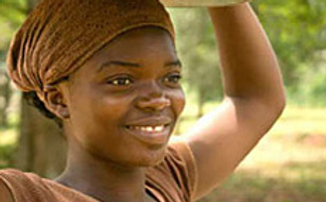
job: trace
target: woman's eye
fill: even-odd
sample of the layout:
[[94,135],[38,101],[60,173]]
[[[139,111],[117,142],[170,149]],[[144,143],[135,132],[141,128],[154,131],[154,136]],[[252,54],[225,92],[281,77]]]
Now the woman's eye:
[[109,81],[107,82],[110,84],[116,86],[127,86],[131,84],[132,82],[132,80],[130,78],[126,77],[122,77],[120,78],[116,78]]
[[164,80],[164,81],[169,83],[178,84],[182,78],[183,77],[179,74],[172,74],[167,76],[166,76]]

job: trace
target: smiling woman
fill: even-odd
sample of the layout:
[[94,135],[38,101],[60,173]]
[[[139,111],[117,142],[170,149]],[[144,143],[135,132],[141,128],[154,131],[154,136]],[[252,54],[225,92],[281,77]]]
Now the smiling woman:
[[248,4],[243,4],[232,7],[209,8],[219,44],[225,92],[225,100],[220,107],[206,116],[178,142],[169,143],[170,136],[185,104],[184,94],[180,85],[182,66],[175,49],[174,33],[172,23],[167,12],[158,0],[70,0],[44,0],[37,6],[17,33],[12,43],[8,58],[8,72],[14,82],[48,117],[56,119],[64,130],[69,147],[67,164],[64,172],[54,181],[42,178],[36,175],[15,170],[4,170],[0,172],[0,201],[63,202],[67,201],[90,202],[118,202],[122,201],[145,202],[153,201],[168,202],[181,202],[192,201],[199,198],[216,186],[229,175],[272,125],[280,114],[284,106],[284,95],[277,61],[262,28]]
[[69,81],[60,83],[58,87],[62,93],[56,92],[49,96],[54,98],[61,96],[62,105],[53,110],[59,117],[61,112],[69,116],[69,121],[65,121],[64,125],[71,150],[75,147],[85,147],[89,151],[107,160],[128,166],[149,166],[157,164],[163,157],[166,145],[176,121],[184,106],[184,96],[178,79],[173,78],[180,76],[181,70],[179,66],[169,65],[178,61],[170,35],[163,30],[153,27],[145,27],[134,29],[120,36],[101,49],[70,77]]

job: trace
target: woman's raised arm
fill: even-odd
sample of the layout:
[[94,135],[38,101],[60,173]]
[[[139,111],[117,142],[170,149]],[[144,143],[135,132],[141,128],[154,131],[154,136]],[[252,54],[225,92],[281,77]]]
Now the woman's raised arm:
[[216,186],[229,175],[271,127],[280,115],[285,105],[285,95],[281,75],[276,57],[267,37],[256,16],[248,3],[244,3],[239,5],[230,7],[220,7],[208,8],[214,26],[219,49],[219,53],[223,78],[224,92],[224,101],[217,109],[205,116],[184,136],[188,142],[195,156],[198,172],[198,182],[195,195],[195,198],[199,198]]

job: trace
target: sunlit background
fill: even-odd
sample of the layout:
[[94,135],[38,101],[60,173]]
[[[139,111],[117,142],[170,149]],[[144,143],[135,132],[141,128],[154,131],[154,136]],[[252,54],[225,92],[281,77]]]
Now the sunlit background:
[[[326,202],[326,1],[320,0],[256,0],[252,4],[268,34],[279,59],[285,82],[288,98],[287,108],[279,121],[228,180],[208,196],[200,201],[205,202]],[[212,27],[205,9],[174,8],[169,10],[176,25],[178,51],[184,65],[184,76],[183,83],[187,96],[187,107],[180,120],[175,133],[181,134],[192,126],[197,119],[218,105],[222,97],[222,89],[218,63],[217,51]],[[33,115],[22,115],[21,96],[12,86],[6,74],[5,56],[12,36],[36,1],[30,0],[0,0],[0,134],[0,168],[14,167],[29,171],[38,172],[42,175],[51,177],[55,175],[52,167],[41,163],[29,166],[29,162],[41,162],[34,157],[43,158],[39,151],[45,150],[51,145],[44,145],[47,138],[37,139],[37,143],[19,139],[21,133],[29,131],[29,134],[38,135],[26,122],[27,118]],[[18,163],[22,161],[26,162],[23,166]],[[32,148],[23,144],[32,144]],[[43,149],[34,149],[39,146]]]

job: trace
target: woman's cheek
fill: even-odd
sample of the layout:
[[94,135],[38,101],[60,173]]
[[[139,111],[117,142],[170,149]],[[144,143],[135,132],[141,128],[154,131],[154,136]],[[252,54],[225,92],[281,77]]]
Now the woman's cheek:
[[177,116],[178,117],[179,117],[183,110],[185,106],[186,101],[185,100],[185,95],[183,89],[179,88],[181,89],[176,90],[170,94],[171,102],[172,100],[174,110]]

